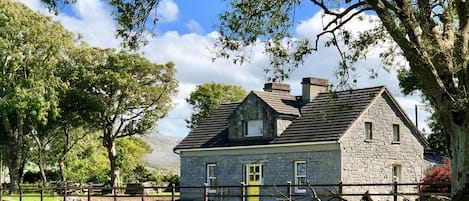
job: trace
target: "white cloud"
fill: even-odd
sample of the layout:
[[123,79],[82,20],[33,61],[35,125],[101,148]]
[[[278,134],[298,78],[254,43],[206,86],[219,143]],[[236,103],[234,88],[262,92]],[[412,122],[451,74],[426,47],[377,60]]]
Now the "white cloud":
[[[202,36],[199,32],[182,35],[176,32],[166,32],[159,35],[155,38],[149,38],[149,44],[142,49],[144,56],[153,61],[159,63],[174,62],[177,70],[176,77],[180,82],[179,92],[174,101],[174,109],[170,112],[168,117],[158,122],[158,130],[163,134],[185,136],[189,131],[184,120],[190,117],[191,108],[184,100],[197,85],[212,81],[243,86],[247,90],[262,90],[265,79],[263,68],[269,65],[268,59],[263,53],[262,43],[252,49],[252,57],[251,61],[240,66],[225,60],[212,61],[213,54],[210,50],[217,35],[216,31]],[[73,6],[74,16],[68,16],[65,12],[54,18],[61,21],[68,30],[84,35],[84,40],[93,45],[101,47],[118,47],[120,41],[114,38],[115,25],[110,13],[105,4],[98,0],[80,0]],[[334,71],[338,63],[338,54],[334,48],[321,48],[319,51],[307,57],[303,66],[292,73],[287,83],[291,84],[293,95],[301,95],[301,77],[320,77],[329,79],[333,84],[335,80]],[[366,61],[362,61],[357,64],[358,87],[364,87],[380,85],[386,85],[401,104],[405,111],[411,114],[413,105],[418,102],[418,96],[405,97],[400,93],[395,71],[387,72],[381,69],[378,79],[368,80],[369,73],[367,69],[374,66],[379,67],[380,61],[376,55],[370,55]],[[297,28],[298,35],[305,37],[310,37],[321,30],[322,20],[319,13],[310,19],[302,22]],[[162,1],[159,14],[166,12],[167,19],[176,19],[178,11],[177,5],[171,1]],[[356,30],[371,26],[367,21],[352,21],[351,28]],[[28,1],[22,0],[34,9],[42,9],[38,0]],[[188,27],[193,27],[195,32],[198,26],[195,21],[193,23],[189,22]],[[419,118],[419,124],[423,125],[423,118]]]
[[157,13],[158,11],[158,16],[159,22],[171,22],[177,20],[179,9],[176,3],[171,0],[164,0],[160,3]]
[[195,33],[202,34],[204,31],[200,24],[196,21],[194,20],[190,20],[186,25],[186,26],[190,31],[191,32]]

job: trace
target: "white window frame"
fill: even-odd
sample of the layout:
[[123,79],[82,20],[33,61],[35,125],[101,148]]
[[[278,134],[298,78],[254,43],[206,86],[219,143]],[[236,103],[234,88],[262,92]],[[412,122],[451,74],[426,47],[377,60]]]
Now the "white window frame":
[[252,137],[263,136],[263,120],[261,119],[257,119],[255,120],[245,120],[244,123],[244,135],[247,137]]
[[[400,128],[399,124],[393,124],[393,128],[392,126],[393,132],[392,130],[393,134],[393,140],[391,141],[395,142],[399,142],[401,141]],[[397,131],[396,129],[397,127]],[[396,138],[397,136],[397,140]]]
[[[212,179],[213,180],[215,180],[215,184],[217,184],[217,174],[216,176],[217,168],[217,164],[215,163],[208,163],[206,167],[207,180],[207,184],[209,185],[208,193],[216,193],[216,187],[215,189],[210,187]],[[210,167],[215,167],[215,176],[210,176],[211,174],[210,175],[211,171],[210,173]]]
[[393,164],[392,167],[392,182],[396,182],[400,183],[401,181],[402,170],[402,166],[399,164]]
[[[307,175],[307,165],[306,161],[295,161],[294,164],[294,179],[295,189],[294,187],[295,193],[306,193],[306,187],[301,187],[297,185],[300,185],[300,179],[298,178],[304,178],[306,181]],[[304,175],[300,175],[298,172],[298,165],[300,164],[304,164],[305,166],[305,171]]]
[[[365,140],[372,140],[373,138],[373,126],[372,122],[365,122],[364,128],[365,130]],[[369,133],[367,133],[367,125],[370,125]]]

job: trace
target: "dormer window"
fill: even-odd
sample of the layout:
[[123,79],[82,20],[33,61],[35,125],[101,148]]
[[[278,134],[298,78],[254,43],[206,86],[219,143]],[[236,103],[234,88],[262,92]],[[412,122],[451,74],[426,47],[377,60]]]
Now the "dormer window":
[[263,120],[245,120],[243,126],[244,136],[248,137],[263,136]]

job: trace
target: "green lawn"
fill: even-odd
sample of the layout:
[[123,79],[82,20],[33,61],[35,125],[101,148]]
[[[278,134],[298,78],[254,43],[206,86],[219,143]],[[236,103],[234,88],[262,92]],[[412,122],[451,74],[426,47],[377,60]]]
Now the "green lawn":
[[[23,195],[22,200],[23,201],[39,201],[41,200],[39,195],[32,195],[26,194],[28,195]],[[54,197],[48,197],[44,196],[43,199],[43,201],[54,201],[63,200],[63,197],[56,196]],[[15,201],[19,201],[19,195],[14,195],[12,196],[3,196],[2,199],[4,200]]]
[[[24,194],[22,200],[23,201],[41,201],[40,196],[39,194]],[[48,196],[44,196],[43,199],[43,201],[59,201],[63,200],[63,197],[59,196],[53,196],[55,197]],[[169,197],[171,196],[171,192],[160,192],[158,193],[154,192],[150,192],[149,196],[158,196]],[[11,196],[3,195],[2,200],[15,201],[19,201],[19,195],[13,195]],[[179,192],[176,192],[175,196],[179,197]],[[85,197],[84,195],[83,200],[86,200],[86,196]],[[136,197],[139,197],[139,195],[136,195]]]

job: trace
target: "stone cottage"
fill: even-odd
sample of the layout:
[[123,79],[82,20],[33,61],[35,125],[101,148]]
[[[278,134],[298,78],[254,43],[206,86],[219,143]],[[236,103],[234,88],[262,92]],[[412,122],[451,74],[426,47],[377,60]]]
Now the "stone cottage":
[[[290,88],[288,84],[274,82],[265,84],[264,91],[253,91],[240,103],[223,104],[217,109],[173,149],[179,154],[181,161],[181,186],[201,186],[206,182],[210,187],[208,193],[239,194],[239,189],[221,189],[213,186],[239,186],[242,181],[247,185],[283,185],[290,181],[293,186],[292,193],[297,196],[312,194],[310,189],[302,185],[307,184],[336,184],[340,182],[347,184],[380,183],[390,183],[394,181],[402,183],[417,182],[421,180],[424,149],[427,145],[425,138],[420,134],[385,86],[340,91],[331,93],[327,91],[328,80],[316,78],[302,78],[302,96],[290,95]],[[363,186],[344,188],[342,193],[386,193],[393,189],[389,186]],[[181,200],[192,200],[202,195],[202,189],[181,189]],[[247,194],[256,195],[276,195],[275,188],[266,189],[258,187],[247,187]],[[416,187],[399,187],[401,192],[416,192]],[[337,191],[335,187],[317,189],[322,192]],[[376,200],[391,200],[393,197],[372,197]],[[248,197],[248,201],[258,201],[259,197]],[[271,197],[261,197],[260,200],[276,200]],[[349,197],[348,200],[359,200],[361,197]]]

